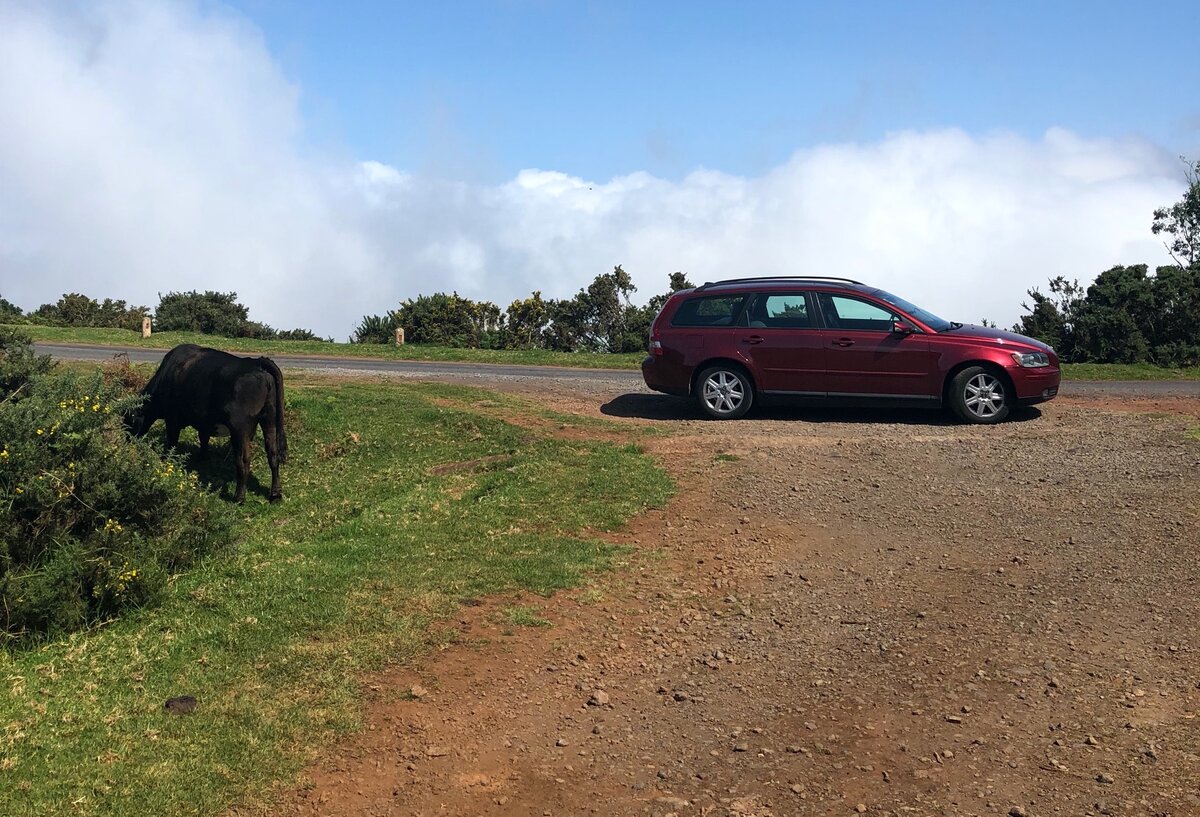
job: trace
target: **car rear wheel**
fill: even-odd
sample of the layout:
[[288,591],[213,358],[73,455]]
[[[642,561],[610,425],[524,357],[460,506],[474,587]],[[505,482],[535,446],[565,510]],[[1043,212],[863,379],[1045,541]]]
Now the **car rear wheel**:
[[973,366],[960,371],[952,381],[950,392],[950,403],[956,414],[967,423],[992,424],[1001,422],[1010,414],[1014,398],[1010,388],[996,372],[980,366]]
[[732,419],[742,417],[751,407],[754,397],[753,387],[747,375],[735,366],[716,365],[705,369],[697,379],[695,395],[702,411],[708,416],[715,419]]

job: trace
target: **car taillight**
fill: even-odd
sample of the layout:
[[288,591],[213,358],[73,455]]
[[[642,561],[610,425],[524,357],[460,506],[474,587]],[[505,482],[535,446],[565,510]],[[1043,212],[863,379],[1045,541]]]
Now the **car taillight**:
[[663,348],[660,340],[655,339],[651,339],[649,345],[650,353],[655,356],[659,356],[663,355]]

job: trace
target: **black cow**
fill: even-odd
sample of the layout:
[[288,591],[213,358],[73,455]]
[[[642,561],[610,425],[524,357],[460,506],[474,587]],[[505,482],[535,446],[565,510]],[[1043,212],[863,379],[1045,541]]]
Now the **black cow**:
[[270,501],[282,499],[279,465],[287,461],[287,445],[284,427],[282,374],[274,362],[267,357],[247,358],[192,344],[182,344],[169,351],[153,376],[142,390],[145,400],[126,422],[136,436],[143,436],[158,419],[165,419],[167,443],[174,448],[183,427],[195,427],[199,436],[201,452],[206,454],[210,437],[224,427],[230,434],[230,451],[234,454],[237,478],[236,501],[243,502],[250,468],[251,444],[258,425],[262,427],[266,454],[272,473]]

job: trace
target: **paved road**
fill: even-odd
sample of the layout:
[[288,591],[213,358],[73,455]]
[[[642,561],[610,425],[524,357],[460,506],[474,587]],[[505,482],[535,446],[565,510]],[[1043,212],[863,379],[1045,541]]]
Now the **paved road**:
[[[407,361],[363,358],[306,356],[272,354],[271,358],[282,368],[375,373],[379,372],[409,374],[417,377],[497,379],[529,378],[563,380],[599,380],[632,388],[643,384],[640,371],[573,368],[549,366]],[[159,362],[168,350],[125,347],[36,343],[34,347],[38,354],[49,354],[58,359],[71,360],[106,361],[117,353],[128,353],[131,362]]]
[[[562,367],[469,363],[424,362],[355,358],[332,358],[275,354],[271,357],[283,368],[374,373],[380,372],[404,374],[414,377],[468,379],[482,381],[524,379],[604,381],[619,389],[646,390],[638,371],[568,368]],[[1132,381],[1084,381],[1070,380],[1063,385],[1062,392],[1100,396],[1189,396],[1200,397],[1200,380]],[[47,344],[35,344],[35,351],[62,359],[102,361],[110,359],[115,353],[126,352],[133,362],[158,362],[167,350],[124,347]]]

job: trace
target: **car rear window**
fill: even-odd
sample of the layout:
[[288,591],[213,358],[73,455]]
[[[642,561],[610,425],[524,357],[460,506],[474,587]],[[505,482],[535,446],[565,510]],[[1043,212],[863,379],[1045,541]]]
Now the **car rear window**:
[[672,320],[672,325],[677,326],[714,327],[721,326],[732,326],[740,311],[745,298],[745,294],[695,298],[689,299],[679,306]]

